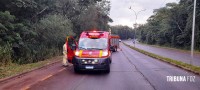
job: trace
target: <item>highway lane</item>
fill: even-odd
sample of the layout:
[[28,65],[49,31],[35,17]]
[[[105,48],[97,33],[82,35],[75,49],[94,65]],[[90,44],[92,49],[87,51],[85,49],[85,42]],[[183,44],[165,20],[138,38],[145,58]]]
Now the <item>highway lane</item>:
[[[125,55],[129,58],[131,63],[137,67],[140,72],[144,75],[155,88],[157,90],[199,90],[200,88],[200,77],[191,73],[176,67],[158,60],[149,57],[145,55],[125,47],[126,46],[122,46],[123,50],[125,50]],[[168,82],[167,80],[167,76],[195,76],[195,82]]]
[[[145,45],[138,43],[137,44],[136,42],[135,47],[149,52],[162,56],[170,58],[176,60],[184,62],[190,64],[190,60],[192,60],[192,58],[190,54],[190,52],[183,51],[179,50],[171,49],[164,48],[154,47],[149,45]],[[200,54],[195,53],[193,59],[193,64],[197,66],[200,66]],[[129,40],[130,41],[124,41],[125,43],[130,45],[134,46],[133,42]]]
[[[115,53],[113,53],[113,61],[111,65],[111,71],[109,74],[94,72],[87,72],[79,74],[77,74],[73,73],[73,68],[71,67],[61,72],[60,72],[44,81],[37,83],[30,87],[30,90],[200,90],[200,77],[196,75],[176,67],[160,61],[144,55],[133,50],[121,44],[121,47],[122,51],[119,51]],[[193,81],[181,82],[168,82],[167,80],[167,76],[195,76],[194,83]]]
[[108,74],[103,73],[99,72],[87,72],[79,74],[75,74],[73,71],[73,68],[71,67],[64,71],[59,73],[45,81],[34,85],[35,86],[31,86],[30,90],[40,90],[38,89],[47,90],[153,90],[153,88],[149,83],[142,75],[141,73],[137,71],[135,67],[130,63],[128,61],[122,52],[115,52],[117,53],[113,53],[113,61],[111,65],[111,72]]
[[[45,69],[39,70],[26,75],[21,78],[10,81],[0,85],[0,90],[27,90],[200,90],[200,76],[194,74],[163,62],[152,58],[142,54],[129,48],[122,44],[120,44],[122,51],[115,52],[112,56],[113,60],[111,66],[111,72],[108,74],[101,72],[84,72],[79,74],[75,74],[72,66],[65,68],[61,66],[61,63],[57,63]],[[167,81],[167,76],[195,76],[194,81],[178,82],[173,82]]]

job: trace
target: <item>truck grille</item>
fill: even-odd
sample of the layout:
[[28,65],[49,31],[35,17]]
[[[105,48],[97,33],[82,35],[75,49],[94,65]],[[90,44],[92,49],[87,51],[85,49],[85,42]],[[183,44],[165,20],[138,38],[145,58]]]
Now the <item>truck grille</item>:
[[84,65],[85,63],[85,65],[88,64],[99,64],[99,60],[97,59],[83,59],[79,61],[82,62],[80,63]]

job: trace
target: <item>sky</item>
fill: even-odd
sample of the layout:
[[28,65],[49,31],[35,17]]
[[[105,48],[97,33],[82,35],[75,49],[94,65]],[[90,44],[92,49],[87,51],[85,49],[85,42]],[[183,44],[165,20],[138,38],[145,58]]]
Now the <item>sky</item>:
[[[167,4],[166,3],[176,2],[177,3],[181,0],[108,0],[111,2],[111,6],[110,15],[109,15],[113,20],[113,22],[108,24],[112,26],[117,25],[121,25],[125,26],[126,25],[130,27],[133,27],[133,23],[135,23],[135,19],[137,24],[145,24],[147,19],[152,15],[153,15],[153,10],[156,9],[161,8],[159,7],[163,7]],[[137,17],[137,21],[135,18],[136,18],[134,12],[138,13]],[[128,8],[132,7],[131,8],[131,9]],[[145,11],[142,11],[143,10]]]

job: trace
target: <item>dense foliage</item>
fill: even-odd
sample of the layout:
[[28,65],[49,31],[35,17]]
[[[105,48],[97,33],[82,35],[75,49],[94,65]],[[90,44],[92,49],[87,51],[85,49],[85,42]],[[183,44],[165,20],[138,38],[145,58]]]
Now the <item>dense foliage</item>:
[[111,26],[112,33],[120,36],[120,39],[124,40],[125,39],[134,39],[135,37],[134,38],[135,34],[135,31],[131,28],[127,26],[115,25],[117,26]]
[[[162,45],[179,48],[188,49],[190,48],[191,44],[192,25],[193,9],[193,0],[180,0],[179,4],[173,3],[169,3],[164,7],[154,10],[154,15],[151,16],[148,20],[147,24],[141,26],[137,28],[137,32],[138,38],[141,42],[144,42],[150,44],[155,44]],[[200,50],[200,1],[198,0],[197,0],[196,17],[195,36],[195,48],[196,50]]]
[[106,0],[0,0],[0,65],[6,65],[12,63],[19,63],[19,64],[36,62],[40,60],[43,60],[52,56],[58,55],[61,51],[67,35],[78,35],[84,30],[96,29],[107,30],[109,25],[107,23],[112,21],[109,16],[110,6],[110,2]]

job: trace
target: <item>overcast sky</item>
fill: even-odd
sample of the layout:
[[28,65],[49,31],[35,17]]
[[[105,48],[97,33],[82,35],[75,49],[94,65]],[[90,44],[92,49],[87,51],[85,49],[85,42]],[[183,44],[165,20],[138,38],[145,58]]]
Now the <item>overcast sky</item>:
[[146,23],[146,21],[152,14],[153,16],[153,10],[156,9],[161,8],[159,7],[164,7],[166,3],[173,2],[179,3],[178,2],[180,1],[178,0],[108,0],[111,1],[111,5],[110,16],[112,18],[114,22],[110,23],[109,24],[113,26],[114,25],[126,25],[130,27],[133,27],[133,23],[135,22],[135,15],[133,11],[129,9],[130,5],[132,9],[136,12],[138,12],[142,10],[146,10],[141,12],[138,15],[137,22],[138,24],[142,24]]

